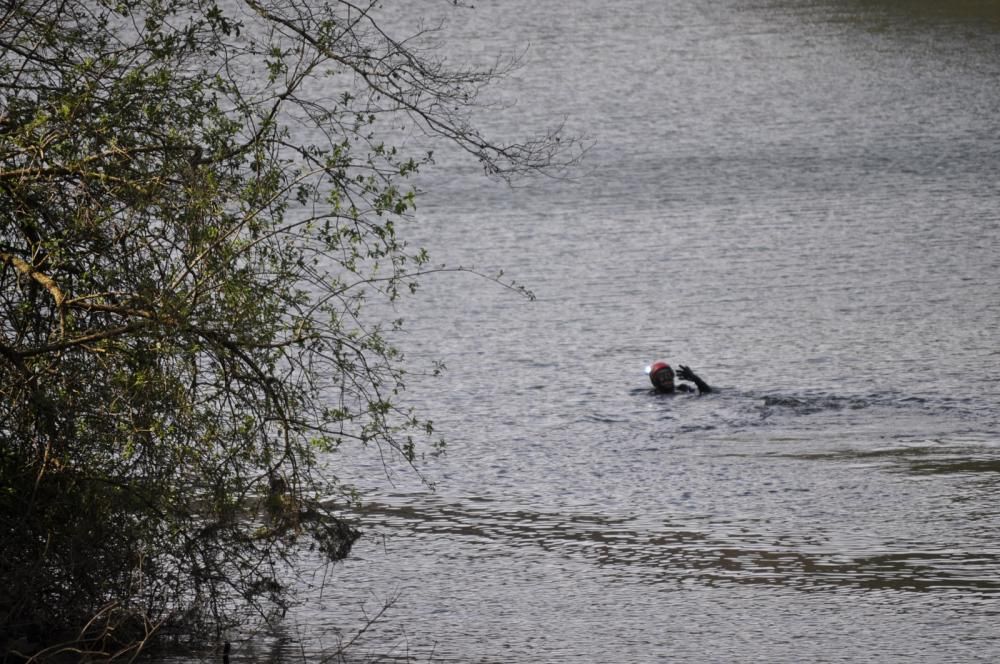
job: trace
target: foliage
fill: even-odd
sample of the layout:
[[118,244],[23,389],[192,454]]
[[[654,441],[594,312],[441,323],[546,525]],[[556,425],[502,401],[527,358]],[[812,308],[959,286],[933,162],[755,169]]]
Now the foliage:
[[486,140],[467,120],[481,87],[506,71],[502,64],[481,71],[450,68],[383,29],[375,5],[292,0],[15,0],[0,10],[0,262],[0,580],[9,591],[0,600],[0,640],[15,650],[43,641],[53,645],[42,655],[77,649],[129,655],[166,625],[220,629],[252,608],[264,614],[287,599],[278,570],[304,534],[332,561],[346,555],[358,533],[331,513],[346,488],[319,466],[347,441],[413,462],[426,424],[396,404],[403,384],[402,359],[363,305],[372,297],[394,299],[428,269],[426,251],[409,249],[396,232],[416,204],[406,179],[431,162],[431,154],[404,154],[391,143],[401,122],[458,145],[478,159],[487,172],[505,177],[551,165],[566,145],[554,134],[506,146]]

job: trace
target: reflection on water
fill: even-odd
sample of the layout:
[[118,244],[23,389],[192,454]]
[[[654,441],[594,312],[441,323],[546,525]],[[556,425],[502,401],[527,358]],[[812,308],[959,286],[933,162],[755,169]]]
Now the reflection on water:
[[[972,451],[971,458],[965,457],[950,459],[939,459],[931,461],[916,461],[911,463],[912,471],[916,473],[1000,473],[1000,459],[992,458],[974,458],[978,451]],[[989,478],[991,482],[1000,489],[1000,479]]]
[[828,10],[839,9],[859,22],[878,25],[885,29],[890,27],[882,21],[891,21],[895,24],[916,22],[926,22],[935,27],[943,22],[1000,28],[1000,6],[990,0],[954,0],[944,3],[931,0],[842,0],[833,3],[823,0],[818,0],[815,4]]
[[458,504],[423,503],[419,510],[409,505],[369,505],[364,512],[365,522],[381,529],[431,533],[448,539],[459,537],[482,543],[503,542],[504,547],[537,547],[552,554],[589,562],[613,577],[618,569],[633,582],[654,584],[695,582],[712,586],[727,584],[776,584],[804,591],[830,591],[838,588],[891,589],[907,591],[960,590],[986,598],[999,596],[1000,580],[996,574],[1000,560],[1000,545],[993,551],[965,551],[949,548],[931,551],[888,551],[847,559],[837,551],[830,551],[823,541],[770,536],[753,530],[752,523],[713,521],[707,531],[690,524],[666,523],[655,529],[644,528],[641,519],[595,516],[498,511],[494,506],[477,502],[475,510]]

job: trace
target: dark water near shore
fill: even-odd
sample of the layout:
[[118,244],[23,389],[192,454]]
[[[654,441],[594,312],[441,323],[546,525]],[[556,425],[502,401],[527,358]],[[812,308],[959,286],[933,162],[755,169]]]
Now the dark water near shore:
[[[427,191],[412,232],[442,262],[504,270],[539,296],[533,303],[470,276],[435,277],[399,309],[409,332],[398,341],[417,370],[445,361],[443,378],[412,378],[407,397],[449,441],[448,454],[421,463],[433,492],[403,469],[388,480],[376,466],[339,467],[367,492],[364,540],[272,635],[236,646],[234,661],[311,661],[346,638],[387,598],[399,596],[391,611],[351,649],[356,660],[402,657],[449,662],[968,662],[1000,659],[1000,12],[970,1],[945,10],[924,2],[693,2],[536,2],[505,0],[450,14],[455,60],[526,48],[523,68],[496,93],[514,108],[482,114],[482,124],[500,135],[561,121],[594,143],[573,181],[540,180],[512,190],[478,177],[474,164],[442,155],[421,183]],[[659,358],[694,366],[719,392],[703,397],[650,395],[642,367]]]

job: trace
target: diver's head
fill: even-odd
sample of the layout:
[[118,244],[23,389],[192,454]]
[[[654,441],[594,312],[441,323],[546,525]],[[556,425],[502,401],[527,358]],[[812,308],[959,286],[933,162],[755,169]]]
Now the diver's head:
[[657,361],[647,369],[652,384],[659,392],[674,392],[674,372],[668,363],[661,361]]

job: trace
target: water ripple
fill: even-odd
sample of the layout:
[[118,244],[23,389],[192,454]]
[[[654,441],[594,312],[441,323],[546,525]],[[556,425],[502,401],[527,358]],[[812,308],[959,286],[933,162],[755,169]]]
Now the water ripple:
[[957,547],[921,550],[908,543],[898,549],[882,546],[868,552],[844,555],[822,537],[778,537],[755,528],[752,522],[705,521],[651,523],[649,518],[610,517],[584,513],[548,513],[522,509],[510,510],[479,500],[475,505],[430,501],[417,508],[404,502],[372,504],[364,509],[365,522],[389,537],[411,534],[448,541],[460,537],[467,556],[504,555],[504,549],[536,548],[569,559],[587,561],[598,573],[631,578],[631,582],[725,584],[775,584],[805,591],[825,592],[848,588],[918,592],[953,590],[980,597],[1000,595],[1000,549],[972,551]]

